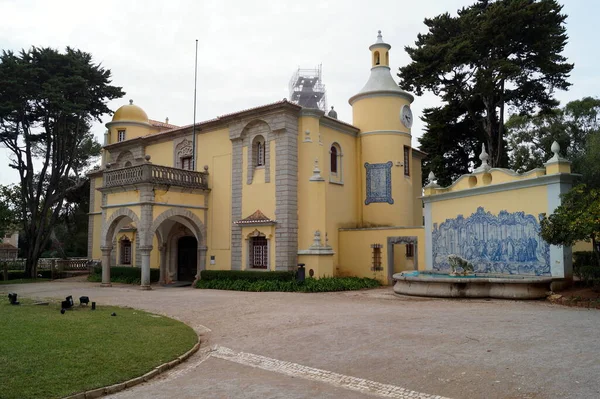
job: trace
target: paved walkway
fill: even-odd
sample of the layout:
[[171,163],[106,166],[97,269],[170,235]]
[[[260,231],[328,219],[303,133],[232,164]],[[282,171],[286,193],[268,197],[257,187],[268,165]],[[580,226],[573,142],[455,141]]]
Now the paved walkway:
[[120,285],[105,289],[91,283],[56,281],[24,285],[0,286],[0,294],[10,290],[29,297],[48,298],[87,295],[97,303],[100,311],[103,304],[125,305],[171,316],[190,324],[206,341],[202,350],[176,369],[154,380],[113,396],[119,398],[328,398],[408,397],[485,398],[600,398],[600,311],[551,305],[545,302],[486,300],[450,300],[398,297],[388,288],[356,292],[313,294],[278,293],[252,293],[158,287],[151,291],[140,291],[136,287]]

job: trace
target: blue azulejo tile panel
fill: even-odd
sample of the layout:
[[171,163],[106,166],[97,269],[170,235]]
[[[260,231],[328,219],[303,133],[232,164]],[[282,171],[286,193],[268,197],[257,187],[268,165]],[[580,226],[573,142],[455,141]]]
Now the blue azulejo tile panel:
[[449,270],[448,255],[453,254],[459,255],[473,264],[476,272],[507,273],[513,274],[550,275],[550,255],[549,244],[540,237],[540,230],[539,217],[519,212],[510,213],[503,210],[497,216],[485,211],[483,207],[478,207],[476,212],[467,217],[460,215],[453,219],[448,219],[439,225],[434,224],[432,233],[433,253],[433,270]]
[[381,163],[375,164],[365,163],[364,165],[366,169],[366,193],[365,206],[371,203],[382,202],[393,204],[394,202],[391,192],[391,170],[393,163],[389,161],[386,163]]

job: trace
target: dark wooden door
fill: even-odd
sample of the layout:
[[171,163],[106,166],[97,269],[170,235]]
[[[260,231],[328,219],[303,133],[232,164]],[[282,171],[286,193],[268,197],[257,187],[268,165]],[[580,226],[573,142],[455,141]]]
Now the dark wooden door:
[[178,240],[178,281],[194,281],[197,270],[197,242],[196,238],[187,236],[188,237],[183,237]]

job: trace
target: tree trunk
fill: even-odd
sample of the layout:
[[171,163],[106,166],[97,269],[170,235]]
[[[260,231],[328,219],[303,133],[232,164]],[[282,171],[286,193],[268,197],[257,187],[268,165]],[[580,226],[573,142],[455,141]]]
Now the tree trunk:
[[593,246],[592,250],[595,256],[596,264],[596,266],[600,266],[600,254],[599,250],[595,236],[592,236],[592,246]]

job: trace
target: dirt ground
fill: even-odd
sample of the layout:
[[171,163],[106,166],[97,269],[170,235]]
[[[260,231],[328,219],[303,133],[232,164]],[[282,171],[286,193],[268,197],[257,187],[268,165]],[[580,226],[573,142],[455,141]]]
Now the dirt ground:
[[98,284],[70,281],[55,281],[46,283],[0,286],[0,292],[11,290],[28,297],[47,298],[87,295],[98,304],[98,311],[105,304],[129,306],[171,316],[187,323],[197,331],[203,340],[203,349],[180,366],[156,379],[112,396],[117,398],[322,398],[395,397],[433,397],[437,395],[452,398],[600,398],[600,310],[558,306],[547,301],[461,300],[399,297],[388,287],[366,291],[316,294],[284,293],[254,293],[158,287],[151,291],[140,291],[136,286],[116,285],[110,288],[100,288]]

